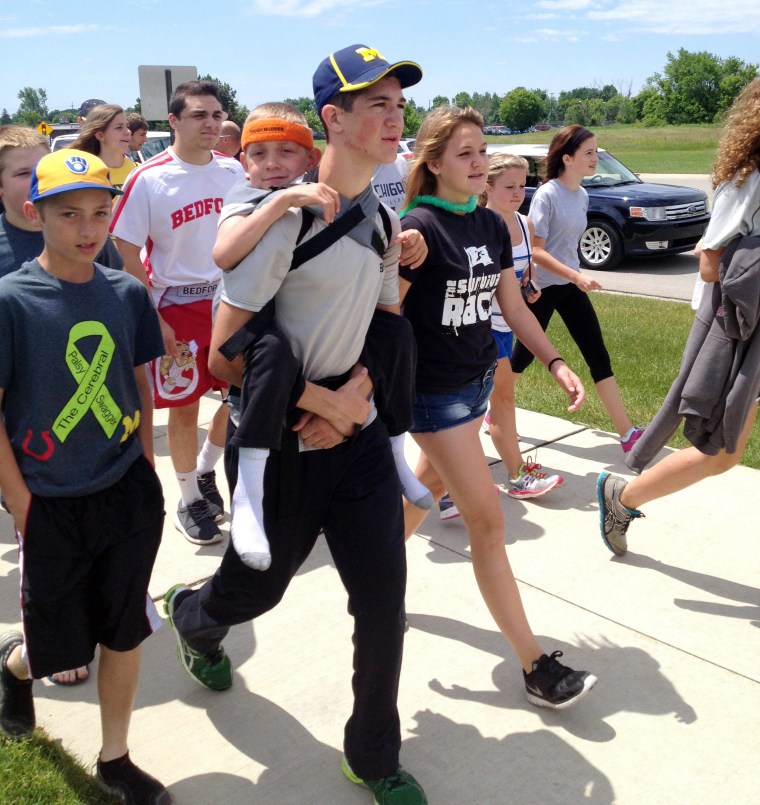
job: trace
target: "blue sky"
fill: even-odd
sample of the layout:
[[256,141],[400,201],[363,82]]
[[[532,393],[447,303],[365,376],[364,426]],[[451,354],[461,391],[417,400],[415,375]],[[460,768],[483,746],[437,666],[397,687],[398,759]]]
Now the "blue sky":
[[390,60],[412,59],[423,66],[424,80],[406,94],[424,107],[437,95],[453,96],[459,91],[504,93],[516,87],[542,88],[554,94],[577,87],[609,84],[637,94],[648,77],[664,68],[669,50],[707,51],[721,57],[735,56],[747,62],[760,63],[760,1],[750,0],[537,0],[522,3],[448,0],[230,0],[213,4],[191,0],[134,0],[121,4],[77,0],[0,3],[0,107],[13,112],[18,106],[17,92],[24,86],[46,89],[50,108],[75,107],[92,96],[129,107],[139,94],[137,65],[193,65],[231,84],[240,102],[250,107],[265,101],[311,95],[311,75],[321,59],[336,49],[359,42],[375,48]]

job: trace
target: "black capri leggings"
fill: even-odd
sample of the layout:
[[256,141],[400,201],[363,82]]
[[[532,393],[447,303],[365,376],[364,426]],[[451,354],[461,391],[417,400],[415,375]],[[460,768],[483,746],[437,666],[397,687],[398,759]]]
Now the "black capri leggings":
[[[589,368],[593,382],[597,383],[613,376],[610,357],[604,343],[600,326],[593,306],[587,293],[580,291],[574,283],[549,286],[543,289],[540,298],[530,307],[545,332],[554,312],[558,312]],[[517,340],[511,359],[511,366],[514,373],[522,373],[534,359],[534,355],[521,343]]]

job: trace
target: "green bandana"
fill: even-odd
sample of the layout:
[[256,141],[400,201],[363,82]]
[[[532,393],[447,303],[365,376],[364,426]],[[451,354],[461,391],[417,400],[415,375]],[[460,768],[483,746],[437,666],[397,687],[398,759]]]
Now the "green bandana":
[[474,211],[477,205],[477,196],[472,195],[466,203],[458,203],[447,201],[435,196],[423,195],[417,197],[409,204],[400,210],[398,213],[399,218],[403,218],[410,211],[420,204],[426,204],[444,209],[451,212],[458,213],[470,213]]

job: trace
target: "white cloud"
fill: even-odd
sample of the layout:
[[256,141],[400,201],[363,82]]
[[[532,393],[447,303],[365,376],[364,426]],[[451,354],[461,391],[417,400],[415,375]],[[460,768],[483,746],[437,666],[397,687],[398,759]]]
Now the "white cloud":
[[[604,23],[613,26],[617,24],[621,26],[620,35],[643,33],[688,35],[731,34],[750,36],[760,33],[760,4],[755,0],[724,0],[720,3],[710,0],[672,0],[664,3],[660,0],[537,0],[525,16],[533,20],[572,20],[576,29],[580,20],[595,24]],[[575,38],[576,34],[564,38]],[[595,36],[601,35],[596,31]]]
[[563,40],[573,42],[579,41],[581,35],[578,31],[563,29],[558,29],[544,28],[536,30],[536,35],[540,41],[554,41]]
[[589,20],[624,23],[631,30],[662,34],[703,35],[713,34],[718,30],[721,34],[740,33],[749,35],[760,32],[760,4],[754,0],[724,0],[720,4],[710,0],[673,0],[667,4],[654,0],[609,0],[597,4],[586,15]]
[[271,16],[301,17],[308,18],[316,17],[328,12],[339,12],[359,8],[366,8],[370,5],[382,5],[386,0],[254,0],[249,9],[249,13]]
[[74,25],[44,26],[35,27],[15,28],[0,30],[0,38],[12,39],[44,37],[54,35],[64,35],[79,34],[98,31],[101,28],[95,24],[78,24]]
[[539,8],[551,11],[579,11],[585,9],[594,7],[598,4],[592,0],[540,0],[535,4]]

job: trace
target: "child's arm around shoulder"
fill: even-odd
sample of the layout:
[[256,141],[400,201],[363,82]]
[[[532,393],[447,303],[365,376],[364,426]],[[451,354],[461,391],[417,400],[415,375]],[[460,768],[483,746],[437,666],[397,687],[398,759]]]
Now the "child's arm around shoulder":
[[324,211],[325,223],[331,223],[339,209],[339,197],[337,191],[320,182],[296,184],[290,186],[275,195],[271,200],[255,209],[248,215],[232,215],[221,222],[218,229],[216,242],[212,254],[217,265],[224,270],[230,270],[236,267],[243,258],[251,252],[274,222],[280,219],[289,208],[311,205],[321,206]]

